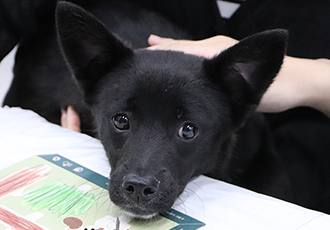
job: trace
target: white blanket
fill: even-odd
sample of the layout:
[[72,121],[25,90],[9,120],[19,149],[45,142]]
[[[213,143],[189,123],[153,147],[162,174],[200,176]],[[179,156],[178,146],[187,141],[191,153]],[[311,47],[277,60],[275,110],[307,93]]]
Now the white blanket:
[[[174,208],[203,222],[207,225],[201,229],[216,230],[245,230],[249,229],[258,230],[292,230],[296,229],[303,230],[330,230],[330,216],[322,213],[306,209],[283,201],[259,194],[219,181],[214,180],[204,176],[201,176],[189,183],[185,191],[175,204]],[[84,166],[105,176],[109,176],[110,168],[102,146],[99,141],[86,135],[77,133],[50,123],[31,111],[8,107],[0,109],[0,169],[7,167],[31,156],[43,154],[60,154]]]

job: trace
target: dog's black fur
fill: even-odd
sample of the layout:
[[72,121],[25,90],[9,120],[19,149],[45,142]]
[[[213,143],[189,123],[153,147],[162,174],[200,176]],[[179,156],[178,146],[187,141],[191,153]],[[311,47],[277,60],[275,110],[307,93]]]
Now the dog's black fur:
[[[258,164],[257,160],[267,154],[266,160],[260,165],[256,165],[251,169],[237,166],[232,153],[235,136],[255,109],[262,95],[270,84],[281,66],[286,42],[286,33],[282,31],[267,32],[244,40],[236,46],[209,60],[176,52],[160,51],[133,50],[127,47],[91,16],[68,4],[60,4],[57,13],[57,24],[61,46],[68,63],[81,88],[97,122],[99,136],[108,154],[111,166],[110,196],[113,202],[132,214],[144,216],[152,215],[169,208],[191,178],[200,174],[208,174],[216,178],[240,184],[273,195],[286,198],[287,186],[279,164],[266,143],[263,149],[258,142],[255,150],[251,146],[249,152],[245,147],[240,154],[247,154],[250,164]],[[237,181],[229,168],[238,168],[245,171]],[[258,129],[244,129],[240,134],[248,136]],[[264,175],[260,178],[256,178],[254,170]],[[265,165],[269,172],[260,171]],[[254,125],[260,121],[251,119]],[[261,126],[258,133],[265,129]]]
[[[146,39],[150,32],[175,38],[192,38],[188,34],[157,15],[121,1],[98,1],[95,7],[86,6],[103,24],[81,8],[70,3],[60,2],[57,8],[57,27],[59,40],[66,62],[61,58],[53,27],[38,37],[28,40],[23,40],[17,54],[15,68],[15,79],[4,104],[15,105],[33,109],[55,123],[59,118],[59,107],[73,105],[80,115],[85,128],[92,129],[92,117],[96,120],[97,133],[108,155],[111,166],[110,197],[113,202],[129,213],[144,218],[152,216],[171,207],[177,197],[192,178],[200,174],[204,174],[263,193],[311,207],[313,203],[313,197],[308,200],[292,197],[291,182],[278,154],[274,151],[271,134],[261,114],[253,114],[259,102],[280,68],[285,50],[287,35],[283,30],[268,31],[246,38],[236,45],[211,59],[207,59],[172,51],[150,51],[136,48],[146,46]],[[33,46],[44,47],[33,52]],[[75,79],[71,78],[66,61]]]

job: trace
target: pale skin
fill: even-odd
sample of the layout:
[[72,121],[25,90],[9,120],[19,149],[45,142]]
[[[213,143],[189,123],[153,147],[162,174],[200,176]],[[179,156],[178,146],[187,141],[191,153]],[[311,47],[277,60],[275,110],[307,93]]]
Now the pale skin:
[[[281,112],[299,106],[308,106],[319,110],[330,117],[330,60],[326,59],[308,59],[285,56],[282,68],[272,84],[264,95],[256,111],[263,112]],[[218,54],[222,51],[237,43],[238,41],[229,37],[221,35],[198,41],[182,40],[177,40],[159,37],[155,35],[150,35],[148,41],[150,45],[149,50],[170,50],[181,51],[190,54],[201,56],[207,58],[211,58]],[[80,131],[80,126],[79,117],[70,105],[67,112],[62,113],[62,126],[76,131]]]
[[72,106],[68,106],[67,110],[62,109],[61,124],[61,126],[72,130],[77,132],[81,132],[80,125],[80,120],[79,116],[73,108]]

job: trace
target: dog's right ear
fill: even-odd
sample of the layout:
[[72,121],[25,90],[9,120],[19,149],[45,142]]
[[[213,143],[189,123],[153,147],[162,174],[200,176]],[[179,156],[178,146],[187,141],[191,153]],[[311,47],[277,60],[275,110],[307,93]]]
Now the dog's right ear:
[[248,116],[254,112],[258,105],[263,95],[266,91],[281,68],[285,52],[288,35],[287,31],[282,29],[275,29],[255,34],[240,41],[240,42],[224,51],[215,57],[204,62],[205,69],[210,80],[218,86],[221,91],[227,95],[229,102],[232,120],[235,128],[243,125]]
[[58,3],[56,11],[56,20],[58,37],[61,48],[65,58],[74,76],[77,80],[84,94],[87,104],[92,104],[95,93],[95,87],[97,83],[104,75],[124,61],[129,59],[133,55],[133,51],[122,43],[119,39],[109,32],[106,27],[93,16],[82,8],[74,4],[62,1]]

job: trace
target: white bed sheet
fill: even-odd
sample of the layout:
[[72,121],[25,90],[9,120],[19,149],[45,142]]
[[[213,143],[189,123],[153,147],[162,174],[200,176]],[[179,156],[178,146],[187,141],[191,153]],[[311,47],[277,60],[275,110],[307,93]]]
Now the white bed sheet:
[[[220,181],[214,180],[204,176],[200,176],[188,184],[187,188],[177,201],[174,208],[186,214],[194,217],[207,224],[201,229],[216,230],[245,230],[249,229],[258,230],[294,230],[321,230],[330,229],[330,216],[322,213],[310,210],[276,199],[249,191]],[[99,141],[86,135],[77,133],[50,123],[36,114],[30,111],[17,108],[5,108],[0,109],[0,169],[2,169],[34,155],[58,153],[72,160],[105,176],[109,175],[110,169],[102,146]]]

